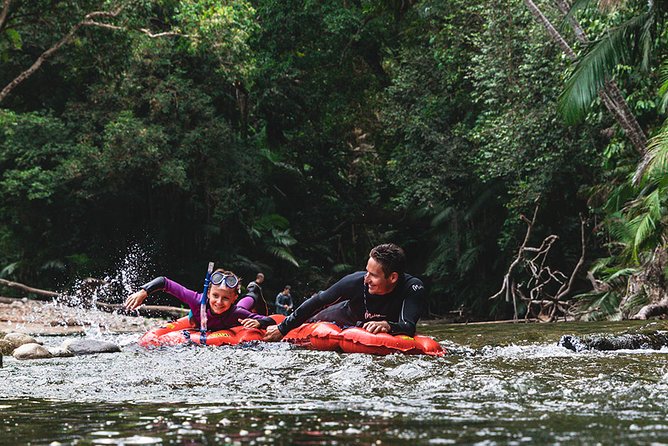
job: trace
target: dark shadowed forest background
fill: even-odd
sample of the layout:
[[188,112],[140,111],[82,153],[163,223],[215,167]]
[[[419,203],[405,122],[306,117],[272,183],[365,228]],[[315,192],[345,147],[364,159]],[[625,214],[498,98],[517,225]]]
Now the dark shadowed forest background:
[[266,274],[265,296],[270,299],[288,282],[299,299],[321,289],[347,272],[363,269],[370,247],[390,240],[406,248],[411,272],[427,282],[431,314],[472,319],[539,318],[543,320],[648,317],[666,311],[666,238],[668,178],[665,174],[668,132],[663,126],[668,89],[666,2],[640,1],[565,1],[375,0],[363,1],[145,0],[3,0],[0,23],[0,278],[55,289],[83,277],[104,277],[137,245],[146,254],[145,268],[135,284],[161,273],[192,287],[200,287],[208,260],[239,272],[247,283],[260,270]]

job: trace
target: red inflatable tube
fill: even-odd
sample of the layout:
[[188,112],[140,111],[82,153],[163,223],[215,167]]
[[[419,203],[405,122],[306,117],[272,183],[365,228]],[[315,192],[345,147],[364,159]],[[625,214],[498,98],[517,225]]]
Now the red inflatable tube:
[[153,329],[143,335],[138,342],[142,347],[155,347],[169,345],[177,345],[186,343],[203,344],[215,346],[228,345],[235,345],[246,342],[262,340],[265,334],[264,330],[250,328],[246,328],[242,326],[233,327],[229,329],[206,333],[205,343],[203,342],[200,330],[192,328],[187,316],[174,322],[169,323],[164,326]]
[[[418,335],[411,337],[403,335],[392,335],[385,333],[373,334],[361,328],[354,327],[343,329],[334,324],[325,322],[317,322],[302,325],[292,330],[284,337],[285,341],[314,350],[335,351],[384,355],[396,353],[413,354],[424,354],[432,356],[443,356],[448,352],[432,338]],[[240,326],[208,333],[203,343],[200,331],[192,328],[188,318],[184,317],[176,321],[151,330],[142,336],[138,342],[142,347],[155,347],[167,345],[177,345],[186,343],[203,344],[216,346],[229,345],[262,340],[265,330],[251,329]],[[285,317],[281,315],[270,316],[279,324]]]
[[424,354],[432,356],[443,356],[448,352],[436,341],[429,337],[417,335],[411,337],[404,335],[392,335],[385,333],[373,334],[361,328],[354,327],[342,329],[334,324],[323,322],[316,322],[303,325],[287,333],[284,340],[316,350],[323,350],[340,351],[348,353],[362,353],[384,355],[396,353],[413,354]]

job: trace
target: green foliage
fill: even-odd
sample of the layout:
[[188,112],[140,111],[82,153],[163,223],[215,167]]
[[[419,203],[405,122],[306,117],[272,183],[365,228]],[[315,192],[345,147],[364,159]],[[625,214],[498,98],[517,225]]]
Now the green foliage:
[[[533,237],[559,233],[560,242],[550,258],[555,268],[567,271],[579,257],[579,214],[595,204],[612,240],[601,239],[592,256],[612,251],[635,265],[664,235],[665,194],[660,172],[665,172],[665,132],[657,132],[648,176],[639,190],[626,182],[634,159],[620,133],[610,130],[611,118],[593,111],[579,127],[565,127],[558,115],[558,100],[569,66],[521,2],[435,1],[410,2],[367,0],[361,2],[132,0],[114,22],[120,29],[86,27],[9,96],[0,112],[0,267],[4,275],[36,284],[104,271],[129,244],[144,243],[164,273],[201,280],[201,266],[211,259],[236,269],[246,278],[263,269],[270,290],[291,282],[296,294],[314,292],[353,270],[364,268],[370,246],[391,240],[406,247],[412,272],[427,281],[431,312],[439,314],[464,306],[474,317],[507,317],[509,309],[502,303],[490,302],[526,229],[518,215],[532,212],[538,196],[542,205]],[[584,8],[582,23],[600,39],[574,71],[581,102],[601,76],[618,75],[633,110],[641,115],[641,123],[653,130],[658,99],[649,94],[655,80],[637,69],[630,56],[650,47],[665,50],[665,37],[652,28],[651,39],[615,51],[616,45],[640,26],[644,4],[604,19]],[[76,0],[55,2],[18,2],[0,36],[0,80],[5,86],[90,11],[119,3]],[[617,298],[610,293],[591,304],[601,313],[611,314]],[[152,39],[141,29],[172,34]],[[603,33],[612,24],[621,35]],[[557,23],[557,10],[544,11]]]
[[[584,54],[578,60],[572,73],[568,79],[560,99],[560,111],[568,122],[573,123],[581,120],[589,106],[596,98],[606,81],[614,79],[618,73],[621,65],[637,65],[645,72],[649,70],[662,30],[661,25],[664,21],[666,10],[662,2],[633,1],[622,13],[610,17],[613,21],[603,34],[586,47]],[[574,5],[576,9],[583,7],[588,1]],[[613,22],[616,17],[621,17],[621,23]]]
[[178,30],[189,37],[185,41],[189,51],[203,57],[212,58],[218,62],[218,71],[222,77],[238,80],[243,80],[249,77],[253,69],[253,56],[250,44],[259,28],[255,18],[256,12],[249,1],[199,1],[187,0],[180,2],[176,8],[178,12],[174,19],[179,23]]
[[582,320],[618,320],[622,318],[623,312],[629,310],[643,301],[637,299],[632,302],[627,302],[626,308],[619,308],[626,293],[628,278],[638,270],[634,268],[620,268],[617,264],[617,259],[613,257],[608,257],[597,260],[590,269],[591,274],[598,277],[600,290],[595,290],[574,296],[575,301],[574,313],[579,315]]
[[292,264],[296,267],[300,266],[289,248],[298,242],[290,234],[290,226],[288,220],[278,214],[262,215],[249,229],[251,238],[261,245],[270,254],[278,259],[286,261]]

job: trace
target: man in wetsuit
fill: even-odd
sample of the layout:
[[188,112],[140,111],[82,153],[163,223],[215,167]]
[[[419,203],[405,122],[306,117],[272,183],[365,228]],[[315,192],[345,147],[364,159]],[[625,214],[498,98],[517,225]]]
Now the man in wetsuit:
[[403,249],[394,244],[382,244],[371,250],[365,271],[356,272],[346,276],[326,290],[318,292],[302,304],[278,326],[267,327],[266,341],[277,341],[304,322],[326,321],[334,323],[342,327],[351,326],[360,326],[372,333],[405,334],[411,336],[415,335],[416,325],[424,306],[424,286],[421,280],[405,273],[406,260]]
[[264,298],[261,286],[265,277],[263,273],[259,272],[256,276],[256,280],[249,283],[247,287],[247,290],[236,303],[237,306],[244,308],[252,312],[263,315],[268,315],[269,313],[267,304]]
[[294,306],[291,294],[290,293],[291,289],[291,285],[286,285],[283,290],[277,294],[275,301],[276,314],[286,315],[286,316],[290,313]]

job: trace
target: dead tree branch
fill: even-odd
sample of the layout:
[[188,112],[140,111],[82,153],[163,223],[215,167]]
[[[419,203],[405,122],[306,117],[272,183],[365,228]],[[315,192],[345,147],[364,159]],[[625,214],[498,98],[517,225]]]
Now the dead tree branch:
[[[85,27],[95,27],[117,31],[130,31],[133,29],[128,27],[99,21],[102,19],[114,19],[119,15],[123,8],[119,7],[112,11],[96,11],[86,14],[84,18],[70,28],[69,32],[58,41],[40,55],[29,68],[25,70],[8,83],[0,92],[0,103],[20,84],[31,76],[51,57],[65,45],[72,41],[79,30]],[[149,30],[145,28],[135,29],[151,38],[174,36],[188,36],[173,32],[153,33]],[[0,30],[8,13],[11,0],[4,0],[3,12],[0,15]]]
[[2,285],[29,293],[52,298],[60,296],[60,293],[54,292],[52,291],[35,288],[16,282],[9,281],[4,279],[0,279],[0,285]]
[[[186,315],[189,310],[183,308],[168,306],[152,305],[143,305],[137,309],[132,311],[126,311],[122,304],[112,304],[103,302],[95,301],[94,304],[98,309],[109,312],[116,312],[124,314],[153,317],[165,315],[176,317],[181,317]],[[80,299],[76,299],[58,292],[31,287],[24,284],[3,279],[0,279],[0,285],[19,290],[27,293],[50,298],[66,304],[75,301],[80,301]],[[90,278],[83,281],[88,286],[87,291],[95,287],[103,286],[107,282],[97,279]],[[11,303],[20,300],[20,298],[1,297],[0,303]]]
[[9,15],[9,11],[11,4],[11,0],[4,0],[3,3],[3,8],[1,12],[0,10],[0,31],[1,33],[3,29],[4,30],[8,15]]
[[533,226],[536,220],[537,213],[539,208],[539,204],[536,204],[532,219],[529,221],[523,214],[519,216],[527,225],[527,230],[523,241],[518,250],[517,256],[511,264],[503,280],[501,289],[494,295],[489,298],[491,300],[505,294],[505,302],[509,302],[512,297],[514,309],[514,319],[518,320],[517,307],[516,294],[513,290],[515,286],[512,276],[513,272],[516,267],[523,259],[527,244],[530,237]]
[[[519,217],[527,224],[526,234],[516,256],[504,278],[501,290],[494,295],[490,299],[505,295],[508,302],[512,297],[514,309],[514,319],[518,320],[517,307],[517,300],[524,302],[528,307],[524,318],[528,319],[531,315],[534,307],[538,308],[538,319],[549,322],[553,321],[561,315],[571,315],[570,311],[571,303],[565,299],[572,291],[575,279],[584,265],[586,254],[586,240],[585,233],[586,221],[581,215],[581,255],[571,274],[568,276],[560,271],[552,269],[547,263],[547,257],[554,243],[558,240],[558,236],[553,234],[546,237],[538,247],[526,246],[536,221],[536,216],[538,208],[538,203],[531,221],[523,216]],[[529,278],[525,284],[518,283],[514,277],[517,267],[521,263]],[[557,291],[550,293],[554,289],[558,286]]]

